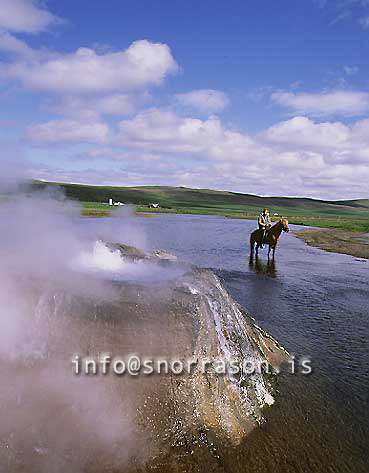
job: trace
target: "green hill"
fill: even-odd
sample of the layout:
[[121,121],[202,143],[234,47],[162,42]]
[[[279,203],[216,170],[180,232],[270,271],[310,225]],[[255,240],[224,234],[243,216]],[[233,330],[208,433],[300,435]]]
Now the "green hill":
[[[158,186],[120,187],[104,186],[89,186],[85,185],[34,181],[32,185],[33,189],[39,189],[47,186],[62,188],[68,198],[79,201],[83,203],[85,215],[104,215],[110,211],[107,205],[109,198],[119,201],[136,205],[138,212],[166,212],[220,215],[237,218],[255,218],[263,207],[268,207],[272,216],[276,214],[288,217],[291,223],[297,223],[306,225],[330,227],[348,228],[356,230],[369,231],[369,200],[355,200],[327,201],[307,198],[273,197],[262,197],[254,195],[204,189],[195,189],[180,187]],[[146,206],[150,203],[160,203],[160,210],[150,209]]]

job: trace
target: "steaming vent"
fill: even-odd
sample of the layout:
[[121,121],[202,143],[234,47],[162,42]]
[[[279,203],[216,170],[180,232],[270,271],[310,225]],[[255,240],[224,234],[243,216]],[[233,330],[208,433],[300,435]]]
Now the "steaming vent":
[[[129,220],[122,218],[120,231],[113,232],[108,221],[99,235],[91,227],[87,233],[81,230],[78,206],[63,200],[38,195],[4,204],[0,228],[0,312],[2,327],[0,334],[0,372],[5,381],[0,387],[0,471],[39,473],[124,471],[128,469],[165,469],[167,465],[193,459],[192,452],[197,451],[203,464],[214,464],[214,449],[226,444],[238,445],[262,418],[262,407],[274,401],[273,378],[262,374],[250,378],[201,373],[198,366],[192,373],[180,375],[117,376],[112,373],[74,374],[72,362],[76,355],[96,359],[107,353],[120,359],[135,353],[141,360],[150,359],[181,360],[223,357],[228,364],[232,355],[239,357],[249,356],[256,360],[266,358],[276,367],[286,358],[286,351],[256,325],[246,312],[235,303],[213,273],[183,264],[164,251],[146,253],[127,244],[109,243],[118,232],[127,243],[145,240]],[[182,464],[182,471],[189,471],[191,465]]]

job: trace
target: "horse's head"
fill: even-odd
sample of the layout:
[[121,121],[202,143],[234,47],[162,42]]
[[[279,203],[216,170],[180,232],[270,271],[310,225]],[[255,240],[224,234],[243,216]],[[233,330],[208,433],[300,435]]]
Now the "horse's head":
[[279,221],[282,226],[282,230],[287,233],[289,232],[288,221],[286,218],[281,218],[280,221]]

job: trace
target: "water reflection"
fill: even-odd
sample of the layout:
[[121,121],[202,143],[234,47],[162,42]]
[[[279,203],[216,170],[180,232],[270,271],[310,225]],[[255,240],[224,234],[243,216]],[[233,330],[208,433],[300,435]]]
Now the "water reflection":
[[273,278],[277,277],[277,272],[275,259],[269,259],[266,261],[264,261],[257,256],[250,255],[249,262],[249,267],[257,273],[260,273],[268,275],[268,276]]

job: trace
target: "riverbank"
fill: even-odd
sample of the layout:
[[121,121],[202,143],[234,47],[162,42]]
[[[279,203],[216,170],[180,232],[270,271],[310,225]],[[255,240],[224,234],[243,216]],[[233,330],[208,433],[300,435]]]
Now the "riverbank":
[[305,241],[307,245],[320,248],[326,251],[340,253],[350,255],[356,257],[369,259],[369,238],[367,234],[334,228],[309,228],[293,231],[293,232],[297,237]]
[[[369,232],[369,218],[357,219],[353,218],[344,218],[340,215],[334,216],[307,214],[293,214],[291,210],[286,212],[281,213],[277,216],[272,216],[272,221],[276,222],[282,215],[287,217],[290,224],[301,225],[310,227],[331,228],[338,228],[347,231],[361,232],[365,233]],[[139,216],[150,216],[156,214],[168,213],[182,215],[199,215],[218,216],[233,219],[257,220],[259,214],[255,211],[232,211],[228,209],[201,207],[192,207],[154,208],[149,208],[146,206],[136,205],[131,205],[132,215]],[[90,202],[82,202],[81,215],[85,217],[108,217],[113,215],[118,210],[123,207],[111,207],[106,204]]]
[[[288,219],[290,224],[312,227],[316,227],[332,229],[340,229],[350,231],[366,233],[369,232],[369,217],[364,219],[359,220],[354,218],[344,218],[340,215],[336,216],[316,215],[307,215],[292,214],[287,211],[271,217],[272,222],[277,222],[282,216]],[[136,213],[144,212],[152,214],[157,213],[186,214],[197,215],[220,216],[232,219],[236,219],[257,220],[259,213],[255,212],[237,212],[223,211],[218,209],[202,208],[174,208],[168,209],[164,208],[154,209],[148,209],[145,207],[137,206]]]

